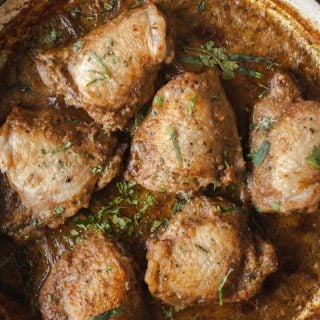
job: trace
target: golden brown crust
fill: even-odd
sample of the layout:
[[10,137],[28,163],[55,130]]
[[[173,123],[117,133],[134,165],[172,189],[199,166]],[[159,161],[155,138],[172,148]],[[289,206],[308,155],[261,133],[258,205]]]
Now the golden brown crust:
[[44,320],[65,320],[69,319],[86,320],[118,307],[123,310],[113,318],[119,320],[139,319],[141,298],[134,272],[132,259],[124,254],[123,250],[116,246],[112,241],[107,239],[100,233],[96,233],[83,240],[61,256],[50,272],[40,291],[39,298],[39,305]]
[[197,197],[187,203],[182,211],[177,213],[166,230],[159,231],[155,237],[150,239],[147,246],[148,250],[147,254],[148,266],[145,278],[151,294],[168,304],[181,308],[199,304],[219,303],[219,289],[226,276],[226,283],[223,289],[223,302],[233,302],[247,300],[259,292],[266,277],[277,270],[277,259],[273,246],[257,237],[253,237],[252,233],[246,225],[246,218],[244,213],[236,212],[232,204],[221,199],[210,200],[204,197]]
[[[253,117],[255,126],[251,134],[252,152],[257,151],[262,144],[266,142],[270,143],[270,148],[262,163],[254,166],[252,175],[249,179],[249,186],[254,204],[259,211],[266,212],[277,212],[287,214],[296,211],[305,211],[312,212],[317,208],[320,200],[320,171],[309,163],[307,158],[312,152],[313,148],[320,146],[320,104],[314,101],[303,101],[299,90],[289,75],[277,73],[271,81],[270,93],[255,105]],[[261,123],[266,119],[271,123],[266,131],[261,128]]]
[[[232,108],[229,103],[220,82],[218,71],[211,70],[201,74],[186,73],[171,81],[158,91],[154,99],[152,109],[139,127],[134,133],[131,151],[131,156],[126,173],[126,179],[135,181],[146,188],[155,191],[162,189],[169,193],[173,193],[193,195],[202,187],[214,182],[224,186],[239,182],[241,174],[244,168],[244,164],[240,142],[237,131],[235,118]],[[179,150],[181,160],[177,155]]]
[[60,225],[66,218],[74,215],[80,208],[88,206],[91,195],[94,189],[103,187],[117,175],[121,168],[121,164],[125,149],[124,145],[118,147],[116,138],[104,132],[100,126],[75,115],[71,110],[60,110],[50,109],[32,110],[15,107],[9,115],[5,123],[0,130],[0,140],[3,147],[0,151],[0,168],[6,175],[12,187],[18,194],[22,203],[29,211],[17,215],[13,213],[3,221],[2,228],[8,232],[17,228],[17,225],[22,225],[25,232],[39,226],[49,226],[54,228]]
[[77,41],[82,44],[76,51],[73,44],[61,49],[52,49],[37,55],[37,67],[42,80],[48,87],[64,97],[67,104],[84,108],[93,119],[104,126],[106,130],[123,129],[129,119],[151,98],[154,91],[154,83],[160,64],[165,61],[170,62],[173,58],[173,53],[169,51],[171,41],[167,34],[165,18],[153,3],[148,2],[140,8],[123,13],[108,23],[97,28]]

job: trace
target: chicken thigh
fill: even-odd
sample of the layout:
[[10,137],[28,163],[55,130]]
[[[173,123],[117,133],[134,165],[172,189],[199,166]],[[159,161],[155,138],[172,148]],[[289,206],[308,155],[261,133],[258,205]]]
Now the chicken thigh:
[[154,82],[161,62],[170,62],[173,58],[173,45],[166,33],[166,20],[153,3],[148,3],[142,7],[122,14],[110,22],[95,29],[75,43],[64,48],[53,49],[39,54],[37,58],[37,68],[44,83],[52,90],[65,97],[66,104],[83,107],[94,120],[103,125],[105,129],[122,129],[128,120],[141,107],[151,98],[154,92]]
[[238,135],[234,113],[228,101],[220,83],[218,71],[212,69],[202,74],[186,73],[171,81],[158,91],[153,101],[152,109],[138,129],[134,132],[131,150],[131,158],[126,173],[127,180],[133,180],[148,189],[155,191],[162,189],[169,193],[174,193],[192,195],[200,189],[214,182],[224,186],[238,182],[244,167],[242,151]]
[[52,269],[40,290],[39,299],[39,304],[41,313],[44,320],[88,320],[100,315],[100,319],[134,320],[139,319],[140,305],[141,298],[133,266],[133,260],[129,257],[125,255],[122,249],[106,238],[100,233],[91,234],[88,239],[83,240],[61,256]]
[[73,115],[70,110],[66,111],[60,111],[53,109],[33,110],[14,107],[0,130],[0,169],[7,177],[11,186],[18,194],[23,205],[29,209],[18,218],[12,213],[5,223],[4,229],[14,229],[48,225],[52,227],[57,227],[68,217],[73,216],[80,208],[87,207],[92,193],[96,189],[102,188],[116,176],[120,170],[122,158],[126,146],[117,147],[117,139],[105,133],[100,126],[93,124]]
[[297,86],[288,75],[276,73],[271,81],[269,94],[254,106],[251,155],[254,164],[253,173],[249,180],[249,187],[251,191],[253,203],[259,212],[277,212],[286,214],[296,211],[304,211],[311,212],[317,209],[320,198],[320,104],[313,101],[304,101]]
[[175,215],[166,230],[162,230],[147,243],[147,255],[148,265],[145,280],[152,295],[173,306],[183,308],[198,304],[232,302],[247,300],[256,294],[261,289],[263,281],[269,274],[277,270],[277,259],[273,246],[263,241],[257,236],[252,234],[246,224],[245,213],[237,212],[235,206],[219,198],[214,200],[203,197],[197,197],[187,203],[184,209]]

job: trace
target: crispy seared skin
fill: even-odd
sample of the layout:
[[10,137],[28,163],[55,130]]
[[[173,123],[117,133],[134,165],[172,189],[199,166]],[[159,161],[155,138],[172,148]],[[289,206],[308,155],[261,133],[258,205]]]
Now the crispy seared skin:
[[28,209],[17,217],[12,213],[5,221],[2,227],[7,230],[16,229],[18,225],[25,227],[30,224],[30,228],[48,225],[52,227],[57,227],[68,217],[73,216],[80,208],[87,207],[93,191],[103,187],[117,175],[121,168],[121,164],[125,146],[118,147],[116,138],[104,132],[100,126],[87,122],[75,116],[69,111],[59,111],[54,109],[30,110],[15,107],[0,130],[0,169],[7,177],[12,187],[18,194],[23,205]]
[[147,254],[148,264],[145,280],[152,295],[173,306],[183,308],[199,304],[218,303],[219,299],[219,289],[226,276],[226,282],[221,290],[223,302],[233,302],[247,300],[260,291],[264,279],[271,273],[277,271],[277,259],[273,246],[252,234],[246,224],[246,218],[244,213],[236,211],[232,204],[219,198],[214,200],[203,197],[196,197],[187,204],[181,212],[177,213],[170,223],[166,230],[160,230],[156,236],[150,239],[147,246],[148,250]]
[[139,319],[140,311],[140,291],[135,276],[133,261],[130,257],[126,256],[121,248],[115,245],[112,241],[107,239],[100,233],[91,234],[88,239],[83,240],[61,256],[52,269],[40,290],[39,299],[40,310],[44,320],[88,320],[95,316],[99,315],[116,308],[120,308],[123,310],[111,319],[120,320]]
[[[263,162],[260,166],[254,166],[252,176],[248,179],[253,203],[260,212],[277,212],[287,214],[296,211],[304,211],[311,212],[317,209],[320,198],[320,170],[309,163],[307,157],[312,154],[313,147],[320,147],[320,104],[313,101],[304,101],[298,88],[289,75],[276,73],[271,81],[269,94],[255,105],[253,118],[254,126],[251,137],[252,152],[257,151],[264,141],[269,141],[270,149]],[[266,120],[272,123],[266,131],[263,124]]]
[[122,14],[110,22],[95,29],[75,43],[64,48],[54,49],[41,53],[37,57],[37,68],[44,83],[52,90],[65,97],[67,104],[84,108],[94,120],[101,124],[107,129],[122,129],[130,118],[151,98],[154,92],[154,83],[160,64],[165,61],[169,62],[173,59],[172,42],[167,35],[165,18],[151,2],[142,7]]
[[135,181],[147,189],[154,190],[164,189],[166,192],[192,195],[200,189],[215,181],[223,185],[239,182],[239,178],[244,167],[242,151],[237,131],[234,113],[227,99],[220,82],[218,71],[211,70],[201,74],[186,73],[171,81],[158,91],[154,99],[151,112],[147,115],[142,124],[134,133],[131,151],[131,158],[126,173],[126,179]]

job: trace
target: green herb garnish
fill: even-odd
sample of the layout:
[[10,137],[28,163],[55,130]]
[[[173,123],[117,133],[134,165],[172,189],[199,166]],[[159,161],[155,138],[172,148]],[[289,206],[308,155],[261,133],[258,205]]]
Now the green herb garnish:
[[260,120],[259,124],[255,127],[263,131],[266,135],[268,134],[272,126],[277,123],[277,121],[268,117],[264,117]]
[[180,60],[183,62],[193,64],[203,65],[207,67],[219,67],[222,72],[223,79],[230,79],[234,77],[236,71],[259,79],[263,78],[263,74],[259,72],[240,66],[239,62],[247,62],[265,64],[269,66],[274,66],[278,64],[270,60],[265,58],[247,55],[233,54],[229,54],[226,48],[220,47],[216,47],[214,41],[209,41],[199,47],[185,47],[185,51],[189,55],[180,57]]
[[271,205],[272,210],[277,211],[281,210],[280,209],[280,203],[278,202],[272,202]]
[[308,163],[312,165],[314,167],[318,169],[320,169],[320,148],[318,146],[314,146],[311,153],[310,154],[306,159]]
[[73,229],[70,231],[70,235],[74,237],[75,237],[79,235],[79,232],[77,230]]
[[124,311],[124,308],[121,306],[120,306],[105,312],[99,315],[92,317],[91,316],[91,320],[105,320],[110,319],[114,317]]
[[61,214],[66,210],[62,207],[55,207],[53,211],[55,214]]
[[152,224],[151,230],[149,231],[153,232],[157,230],[162,224],[162,221],[160,220],[154,220]]
[[155,98],[155,102],[158,107],[162,107],[163,105],[164,97],[159,95],[156,95]]
[[270,142],[266,140],[264,140],[257,151],[250,154],[249,157],[251,157],[252,162],[257,166],[259,166],[262,164],[270,149]]
[[205,0],[200,0],[200,1],[197,6],[198,13],[199,12],[201,12],[205,10],[206,6]]
[[175,312],[173,308],[171,307],[162,307],[162,311],[163,315],[166,320],[175,320],[176,318],[175,316]]
[[77,52],[83,45],[85,43],[81,40],[80,40],[76,42],[75,42],[72,47],[73,52]]
[[55,154],[68,149],[73,145],[73,143],[69,141],[70,142],[67,142],[63,145],[51,151],[51,154]]
[[173,216],[178,212],[182,210],[186,204],[186,201],[182,200],[177,200],[172,209],[172,216]]
[[58,31],[54,28],[53,28],[47,32],[44,38],[44,42],[48,45],[52,45],[56,43],[60,35],[60,32]]
[[109,2],[104,2],[104,13],[103,11],[102,15],[105,16],[110,12],[113,10],[116,11],[118,7],[118,0],[112,0]]
[[188,115],[191,116],[192,116],[194,107],[195,107],[197,100],[198,95],[197,97],[197,95],[193,95],[193,96],[189,102],[188,105]]
[[222,306],[223,304],[223,292],[222,292],[227,280],[228,280],[229,277],[232,272],[234,271],[233,268],[230,268],[228,272],[224,278],[223,279],[219,287],[218,291],[219,305]]
[[135,9],[141,6],[144,2],[144,0],[137,0],[130,8],[130,10]]
[[69,12],[72,17],[76,17],[78,13],[79,14],[80,13],[80,9],[76,8],[69,11]]
[[92,173],[95,175],[103,173],[105,169],[105,167],[104,167],[100,165],[92,168]]
[[201,251],[205,253],[209,253],[209,251],[202,246],[198,244],[194,244],[195,247]]
[[110,73],[110,72],[108,68],[101,57],[100,57],[94,52],[92,52],[91,56],[98,65],[100,66],[101,70],[90,70],[88,71],[98,75],[99,76],[86,84],[86,87],[90,86],[90,85],[99,81],[111,80]]
[[181,152],[178,139],[177,138],[175,130],[171,125],[169,128],[169,130],[170,140],[172,141],[174,148],[176,157],[179,163],[183,163],[181,162],[183,161]]

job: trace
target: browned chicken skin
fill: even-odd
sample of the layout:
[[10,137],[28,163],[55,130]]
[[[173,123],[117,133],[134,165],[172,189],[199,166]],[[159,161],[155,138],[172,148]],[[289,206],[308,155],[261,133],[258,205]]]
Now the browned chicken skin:
[[100,233],[90,235],[88,239],[83,240],[61,256],[50,272],[40,291],[39,298],[39,305],[44,320],[88,320],[95,316],[112,311],[116,314],[112,319],[119,320],[133,320],[140,319],[140,292],[135,277],[132,259],[124,254],[122,250]]
[[239,182],[239,177],[244,167],[241,147],[236,126],[235,116],[220,83],[218,70],[211,70],[199,75],[192,73],[186,73],[171,81],[159,90],[154,99],[151,112],[147,115],[140,127],[134,132],[131,150],[131,158],[126,173],[126,179],[135,181],[146,188],[155,191],[163,189],[167,192],[192,195],[200,189],[214,182],[224,185]]
[[143,7],[122,14],[110,22],[95,29],[72,45],[61,49],[55,49],[39,54],[37,58],[37,65],[41,78],[48,87],[59,94],[64,96],[67,104],[83,107],[91,117],[107,129],[122,129],[126,123],[152,96],[154,92],[154,83],[160,64],[165,61],[170,62],[173,57],[172,44],[166,33],[166,21],[153,3],[147,3]]
[[155,237],[150,239],[147,246],[148,250],[147,254],[148,266],[145,278],[151,294],[168,304],[176,307],[183,308],[198,304],[232,302],[247,300],[259,292],[266,277],[277,270],[277,260],[274,248],[268,243],[263,241],[257,236],[252,234],[246,224],[246,218],[244,212],[237,212],[235,207],[230,203],[219,198],[214,201],[204,197],[197,197],[186,204],[183,210],[175,215],[166,230],[161,230]]
[[252,139],[251,153],[257,152],[261,146],[269,144],[269,150],[261,157],[262,163],[255,164],[252,175],[249,180],[249,187],[251,191],[253,203],[258,210],[264,212],[277,212],[287,214],[294,211],[306,211],[311,212],[317,209],[320,199],[320,171],[315,162],[320,161],[320,155],[317,156],[315,151],[320,145],[320,104],[313,101],[304,101],[297,86],[288,75],[276,73],[271,81],[269,94],[255,105],[253,118],[254,128],[251,135]]
[[30,228],[48,225],[55,228],[62,223],[65,218],[72,216],[82,207],[87,207],[93,191],[103,187],[115,177],[119,172],[124,151],[124,146],[117,148],[117,139],[103,132],[100,126],[84,121],[80,118],[76,117],[69,111],[58,111],[54,109],[30,110],[15,107],[7,118],[5,123],[0,130],[0,169],[7,177],[12,187],[18,194],[23,205],[30,210],[17,217],[13,214],[6,220],[4,228],[9,230],[14,229],[19,225],[26,227],[29,223]]

